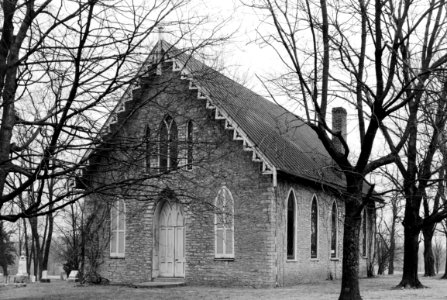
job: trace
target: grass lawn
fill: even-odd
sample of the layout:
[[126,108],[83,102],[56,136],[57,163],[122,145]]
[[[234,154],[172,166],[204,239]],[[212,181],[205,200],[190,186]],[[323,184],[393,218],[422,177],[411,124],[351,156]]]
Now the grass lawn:
[[[50,283],[41,283],[29,284],[25,287],[0,286],[0,299],[62,299],[66,300],[79,299],[85,300],[90,299],[123,299],[127,300],[146,299],[257,299],[289,299],[318,300],[337,299],[340,287],[340,281],[336,280],[310,284],[304,284],[280,288],[259,289],[249,288],[222,288],[198,286],[189,286],[170,288],[159,288],[149,289],[118,286],[81,286],[76,283],[71,283],[55,280]],[[408,300],[415,299],[447,299],[447,280],[440,280],[439,276],[435,278],[420,277],[423,284],[430,288],[416,290],[412,289],[402,290],[393,288],[399,283],[400,275],[384,276],[369,279],[361,279],[361,286],[363,300],[376,299],[395,300],[402,299]]]

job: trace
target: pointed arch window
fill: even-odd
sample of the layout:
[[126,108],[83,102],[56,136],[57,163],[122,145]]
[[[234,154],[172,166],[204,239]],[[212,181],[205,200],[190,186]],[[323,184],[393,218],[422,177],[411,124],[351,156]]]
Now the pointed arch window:
[[226,187],[222,187],[219,191],[215,200],[215,258],[234,258],[234,201],[231,193]]
[[336,258],[338,254],[337,251],[337,243],[338,243],[337,239],[338,225],[338,211],[336,201],[334,201],[332,206],[331,213],[331,258]]
[[124,200],[118,200],[114,202],[114,203],[111,209],[111,216],[110,220],[111,224],[110,245],[110,257],[125,257],[125,249],[126,227],[126,210]]
[[362,254],[365,258],[367,255],[367,218],[366,209],[364,209],[362,215],[363,213],[362,222]]
[[295,221],[296,215],[296,208],[294,192],[290,191],[287,201],[287,255],[287,259],[295,259],[295,240],[296,232],[295,228],[296,219]]
[[318,207],[317,200],[316,196],[313,196],[311,204],[311,258],[317,258],[318,248]]
[[193,159],[193,123],[190,119],[187,124],[187,169],[192,169]]
[[169,170],[173,170],[177,169],[178,163],[178,132],[176,123],[171,116],[167,115],[163,120],[160,126],[159,135],[159,142],[160,140],[159,148],[159,167],[161,172],[165,172]]
[[146,172],[149,172],[151,167],[151,153],[152,147],[150,137],[150,129],[148,124],[145,129],[145,141],[144,139],[145,145],[145,166]]

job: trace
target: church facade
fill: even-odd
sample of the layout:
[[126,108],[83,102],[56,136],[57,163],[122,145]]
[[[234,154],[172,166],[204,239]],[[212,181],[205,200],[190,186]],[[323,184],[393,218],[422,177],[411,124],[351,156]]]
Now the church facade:
[[[344,206],[343,197],[343,181],[316,135],[301,119],[163,41],[159,42],[143,67],[144,73],[121,100],[109,118],[102,132],[103,145],[90,153],[89,188],[98,190],[88,198],[89,205],[104,212],[101,258],[97,268],[101,275],[113,282],[145,282],[163,279],[180,279],[189,284],[264,286],[281,286],[341,277]],[[374,214],[365,210],[362,221],[360,272],[365,275],[372,229],[370,220]],[[334,125],[346,134],[346,110],[339,108],[333,110]]]

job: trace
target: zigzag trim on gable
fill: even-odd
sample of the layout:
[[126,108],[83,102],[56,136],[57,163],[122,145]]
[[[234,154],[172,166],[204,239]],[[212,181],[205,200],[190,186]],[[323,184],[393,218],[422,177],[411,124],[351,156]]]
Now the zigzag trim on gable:
[[[215,120],[225,120],[224,125],[224,130],[233,130],[233,140],[242,142],[243,151],[252,152],[252,161],[258,163],[262,163],[261,173],[265,175],[272,175],[273,179],[273,186],[276,187],[277,183],[277,171],[275,167],[263,153],[257,148],[244,131],[227,113],[216,105],[204,89],[194,79],[187,67],[179,61],[177,59],[168,57],[164,62],[172,62],[172,72],[180,72],[180,79],[189,81],[189,90],[197,90],[197,99],[202,100],[206,100],[206,108],[210,110],[215,110],[214,116]],[[124,112],[126,108],[125,103],[132,100],[132,92],[139,87],[138,83],[134,83],[129,85],[125,92],[111,113],[100,131],[99,135],[101,139],[106,135],[111,133],[111,125],[118,123],[118,113]],[[157,61],[156,55],[150,55],[143,64],[138,73],[141,74],[141,71],[154,65]],[[156,75],[161,75],[161,68],[159,63],[156,70]]]
[[233,140],[242,141],[243,150],[252,152],[252,162],[262,163],[262,174],[267,175],[273,175],[273,183],[275,187],[277,183],[276,169],[272,163],[267,158],[254,144],[240,126],[223,110],[217,106],[203,88],[196,82],[188,69],[173,57],[173,71],[180,71],[180,78],[183,80],[189,80],[189,90],[197,90],[197,99],[206,100],[206,108],[210,110],[215,110],[214,117],[217,120],[225,120],[224,127],[225,130],[233,130]]

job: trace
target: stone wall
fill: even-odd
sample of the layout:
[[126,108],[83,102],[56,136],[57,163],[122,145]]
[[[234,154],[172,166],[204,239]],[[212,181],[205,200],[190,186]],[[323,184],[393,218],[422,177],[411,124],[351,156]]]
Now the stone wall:
[[[290,177],[283,177],[278,181],[277,204],[277,212],[278,216],[277,231],[277,235],[279,254],[278,259],[279,263],[278,278],[279,285],[288,285],[297,284],[303,282],[319,281],[331,278],[341,278],[343,223],[344,202],[337,200],[338,216],[338,226],[336,258],[331,258],[330,253],[331,221],[330,217],[333,203],[337,198],[332,194],[310,186]],[[297,205],[296,210],[296,232],[295,259],[287,259],[286,252],[286,219],[287,221],[285,206],[291,190],[294,191]],[[317,198],[318,210],[318,229],[317,258],[311,258],[311,204],[314,194]]]
[[[215,121],[213,112],[205,108],[205,101],[197,98],[197,90],[189,90],[187,80],[180,80],[179,73],[165,72],[163,76],[157,77],[147,86],[164,87],[163,93],[157,94],[154,89],[143,90],[133,95],[140,97],[139,103],[134,105],[138,107],[121,127],[118,135],[113,138],[112,145],[119,145],[111,152],[112,161],[119,161],[130,157],[128,164],[120,169],[121,175],[108,175],[108,177],[132,179],[137,176],[147,176],[145,180],[116,192],[125,199],[127,212],[126,223],[126,252],[124,258],[111,258],[107,248],[104,252],[104,261],[101,267],[101,274],[113,282],[142,282],[152,280],[157,274],[157,266],[153,266],[154,256],[154,216],[157,205],[162,205],[163,201],[180,201],[186,214],[185,241],[186,261],[185,282],[193,284],[271,286],[275,284],[275,263],[274,224],[272,175],[262,175],[260,163],[251,161],[251,153],[243,152],[242,141],[232,141],[232,131],[225,130],[223,121]],[[158,140],[158,129],[166,112],[174,119],[178,128],[179,152],[179,170],[161,176],[157,175],[158,158],[155,151],[150,156],[150,170],[145,169],[144,146],[141,142],[147,129],[151,132],[150,141]],[[214,219],[213,210],[214,200],[221,186],[226,186],[232,193],[234,200],[235,259],[215,259]],[[194,144],[194,165],[191,170],[185,167],[186,155],[186,127],[189,120],[193,120]],[[118,146],[128,142],[134,149],[129,153],[125,153]],[[165,199],[162,194],[167,190],[172,191],[172,199]],[[96,176],[101,176],[100,167]],[[110,195],[101,198],[110,200]]]

